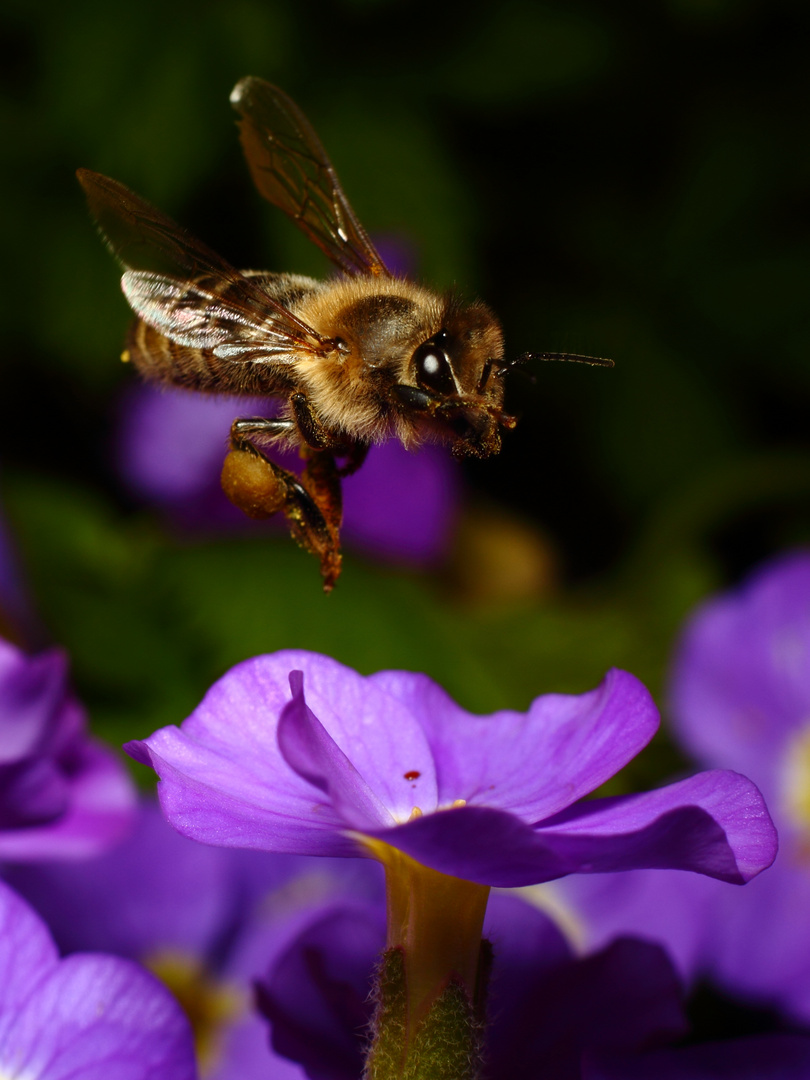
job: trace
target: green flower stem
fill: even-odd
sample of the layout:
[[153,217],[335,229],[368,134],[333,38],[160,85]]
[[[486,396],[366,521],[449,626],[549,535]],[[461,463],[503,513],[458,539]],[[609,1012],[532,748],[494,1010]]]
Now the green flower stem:
[[482,999],[478,984],[482,926],[490,888],[446,875],[424,866],[381,842],[364,839],[364,843],[385,866],[387,893],[387,946],[379,971],[376,991],[377,1003],[372,1043],[366,1067],[366,1080],[475,1080],[479,1071]]

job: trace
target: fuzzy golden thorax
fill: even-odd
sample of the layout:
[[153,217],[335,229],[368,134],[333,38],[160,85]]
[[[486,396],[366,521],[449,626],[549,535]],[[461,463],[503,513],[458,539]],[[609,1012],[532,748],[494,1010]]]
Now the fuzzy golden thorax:
[[[503,398],[503,382],[495,373],[504,353],[500,325],[488,308],[478,301],[465,306],[452,296],[442,296],[406,280],[363,277],[331,281],[305,296],[294,307],[295,314],[324,337],[340,342],[340,351],[326,356],[308,358],[296,366],[296,377],[324,424],[334,431],[362,441],[378,441],[394,435],[410,446],[428,440],[450,441],[458,451],[480,454],[494,451],[482,449],[481,432],[496,425]],[[464,450],[465,437],[474,431],[473,445]],[[484,442],[491,445],[491,434],[485,435]]]

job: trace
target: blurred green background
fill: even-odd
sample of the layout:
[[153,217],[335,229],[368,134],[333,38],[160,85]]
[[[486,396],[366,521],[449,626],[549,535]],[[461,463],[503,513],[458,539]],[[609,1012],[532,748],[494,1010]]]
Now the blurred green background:
[[[412,0],[174,2],[35,4],[6,0],[2,20],[4,262],[2,390],[0,394],[0,499],[14,532],[44,631],[71,651],[76,683],[97,728],[117,742],[184,718],[216,676],[246,656],[287,646],[318,648],[364,671],[390,666],[426,670],[471,710],[525,706],[538,692],[589,689],[613,663],[645,678],[664,707],[665,670],[676,630],[694,602],[776,550],[810,538],[808,295],[810,275],[809,7],[797,0],[693,0],[439,5]],[[251,534],[214,539],[178,537],[125,493],[109,454],[121,391],[134,374],[118,362],[128,318],[115,267],[90,224],[73,171],[80,165],[117,177],[182,222],[235,264],[324,275],[327,261],[251,189],[227,95],[246,73],[277,81],[302,107],[323,139],[358,215],[370,231],[409,239],[426,282],[486,298],[503,320],[509,352],[564,350],[614,357],[615,371],[548,364],[510,383],[509,405],[523,417],[498,458],[466,465],[467,511],[446,567],[426,575],[348,557],[338,590],[325,599],[314,561],[285,539]],[[664,736],[619,783],[648,785],[680,765]],[[516,567],[516,580],[500,580],[506,564]]]

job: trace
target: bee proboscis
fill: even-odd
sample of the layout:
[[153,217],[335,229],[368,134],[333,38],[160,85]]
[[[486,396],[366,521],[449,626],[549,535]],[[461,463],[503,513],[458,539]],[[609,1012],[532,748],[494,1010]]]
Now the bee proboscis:
[[[485,457],[500,451],[501,429],[514,427],[515,420],[503,410],[504,374],[524,357],[506,361],[500,323],[486,305],[436,293],[390,272],[352,210],[317,135],[296,105],[279,89],[259,78],[241,79],[231,95],[249,168],[260,194],[283,210],[342,272],[326,282],[290,273],[239,271],[180,226],[117,181],[82,168],[77,174],[103,236],[124,268],[121,287],[136,316],[124,354],[147,380],[216,394],[257,395],[279,400],[276,415],[235,419],[222,475],[222,487],[232,502],[253,518],[284,512],[295,540],[319,558],[325,591],[332,589],[340,573],[341,478],[359,468],[371,444],[393,437],[412,448],[429,439],[448,442],[456,455]],[[279,466],[264,451],[267,446],[286,443],[300,448],[307,465],[300,476]],[[534,359],[563,359],[612,367],[612,361],[563,353],[540,353]]]

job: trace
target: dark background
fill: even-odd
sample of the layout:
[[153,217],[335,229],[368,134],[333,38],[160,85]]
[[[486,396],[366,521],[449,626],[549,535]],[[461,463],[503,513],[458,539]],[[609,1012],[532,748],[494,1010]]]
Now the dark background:
[[[130,737],[182,718],[223,668],[247,655],[288,645],[323,649],[362,669],[399,666],[427,669],[469,707],[523,706],[540,691],[591,687],[610,663],[629,667],[647,680],[665,707],[664,673],[676,628],[694,602],[768,554],[808,538],[810,475],[806,413],[810,376],[806,298],[810,281],[810,154],[807,137],[809,8],[800,2],[705,0],[598,4],[505,2],[450,5],[375,0],[299,5],[290,0],[106,5],[77,0],[65,8],[7,2],[3,19],[3,204],[6,220],[0,449],[2,496],[39,614],[38,634],[70,648],[80,689],[100,730]],[[335,596],[321,596],[315,566],[285,539],[179,537],[126,492],[111,455],[120,396],[133,374],[118,362],[128,317],[115,266],[93,233],[73,171],[83,165],[117,177],[189,227],[236,264],[324,274],[326,260],[252,190],[227,98],[234,82],[249,72],[281,84],[312,118],[367,229],[411,243],[424,280],[485,298],[503,319],[509,351],[564,350],[614,357],[614,371],[551,363],[511,380],[510,404],[523,418],[499,457],[466,465],[468,519],[507,522],[520,532],[523,553],[465,554],[461,540],[439,572],[419,574],[350,556]],[[514,558],[535,561],[531,587],[499,591],[493,567]],[[676,766],[666,742],[649,753],[627,783],[647,782]]]

